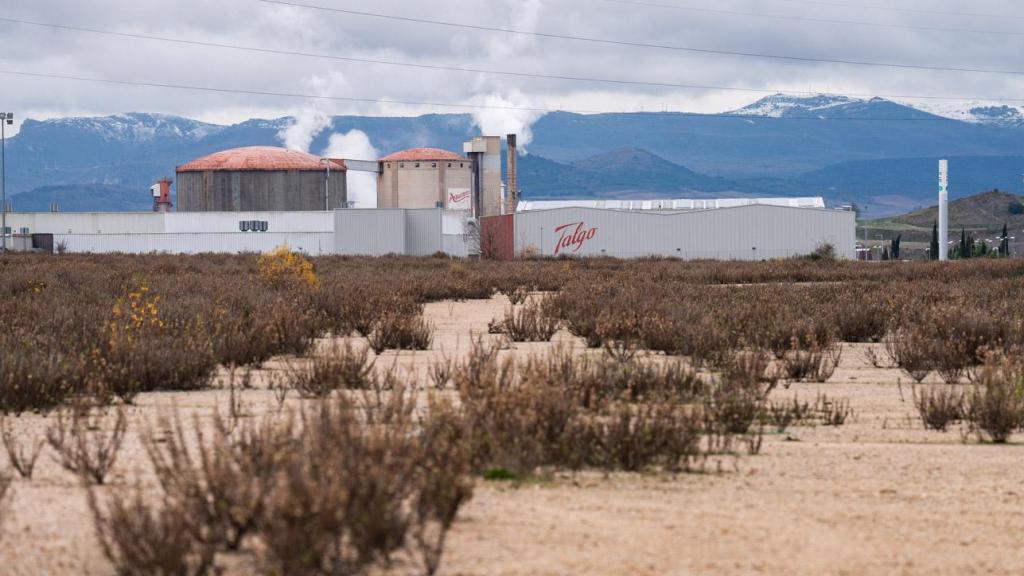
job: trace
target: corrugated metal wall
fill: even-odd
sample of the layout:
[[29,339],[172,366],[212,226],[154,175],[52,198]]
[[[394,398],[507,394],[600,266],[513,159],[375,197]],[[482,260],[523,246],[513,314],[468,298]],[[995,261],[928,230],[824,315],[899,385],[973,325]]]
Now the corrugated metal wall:
[[197,212],[191,213],[173,212],[165,214],[164,231],[171,233],[185,232],[194,233],[223,232],[240,232],[239,224],[244,221],[268,222],[268,232],[278,233],[287,232],[319,232],[328,233],[334,231],[334,212],[321,211],[265,212]]
[[[328,200],[325,196],[325,171],[252,171],[246,172],[206,171],[202,172],[178,172],[177,177],[177,210],[185,212],[238,211],[300,211],[327,210]],[[346,198],[346,177],[344,172],[332,172],[330,180],[330,193],[329,204],[331,209],[343,207]]]
[[22,228],[29,228],[29,233],[82,234],[115,232],[120,233],[154,233],[164,231],[165,214],[149,212],[143,213],[102,213],[40,212],[26,213],[12,212],[7,215],[8,226],[17,232]]
[[442,210],[436,209],[411,209],[405,211],[405,254],[415,256],[427,256],[442,251]]
[[315,256],[333,254],[334,242],[334,233],[237,233],[195,233],[81,234],[55,234],[53,239],[55,248],[62,246],[67,252],[114,253],[142,254],[153,253],[186,254],[215,253],[262,253],[271,251],[282,245],[288,245],[291,249]]
[[548,255],[606,256],[628,258],[651,256],[674,257],[686,259],[758,260],[808,254],[822,243],[832,243],[839,258],[854,258],[855,213],[847,211],[807,209],[770,206],[747,206],[742,207],[683,213],[645,213],[576,208],[521,213],[516,215],[514,244],[517,255],[532,252]]
[[334,249],[336,254],[379,256],[389,254],[404,254],[406,247],[405,234],[406,230],[404,209],[350,209],[335,211]]

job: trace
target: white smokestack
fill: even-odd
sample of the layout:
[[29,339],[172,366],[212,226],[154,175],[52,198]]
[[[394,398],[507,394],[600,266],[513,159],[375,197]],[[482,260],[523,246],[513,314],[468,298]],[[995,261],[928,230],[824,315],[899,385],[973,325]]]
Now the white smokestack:
[[[327,148],[322,155],[329,158],[359,160],[378,160],[378,153],[367,134],[359,130],[352,130],[344,134],[332,134]],[[354,202],[356,208],[372,208],[377,206],[377,175],[369,172],[350,171],[347,175],[347,182],[348,200]]]
[[938,246],[939,252],[938,259],[946,262],[948,253],[948,229],[949,225],[948,218],[948,160],[943,159],[939,161],[939,203]]

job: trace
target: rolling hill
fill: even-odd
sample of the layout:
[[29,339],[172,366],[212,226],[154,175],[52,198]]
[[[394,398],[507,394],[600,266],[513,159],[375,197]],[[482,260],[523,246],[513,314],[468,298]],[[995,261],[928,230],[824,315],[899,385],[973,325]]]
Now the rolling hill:
[[[935,193],[935,161],[941,157],[951,158],[951,194],[955,198],[995,188],[1024,193],[1020,178],[1024,171],[1024,119],[1017,108],[973,108],[960,114],[948,111],[943,116],[881,99],[864,100],[835,96],[794,97],[781,95],[766,98],[727,114],[644,113],[583,115],[564,112],[547,113],[532,126],[534,138],[520,164],[520,184],[527,198],[773,196],[824,196],[831,203],[856,203],[875,216],[897,214],[931,203]],[[147,188],[158,178],[173,174],[175,166],[208,153],[237,146],[280,144],[278,133],[291,119],[255,119],[226,127],[173,116],[135,113],[99,118],[68,118],[42,121],[26,120],[18,135],[8,140],[8,194],[16,211],[32,209],[61,193],[78,189],[75,198],[60,200],[64,209],[134,209],[137,200],[123,195],[133,189],[148,206]],[[452,114],[414,117],[371,117],[339,116],[313,142],[312,151],[323,151],[332,133],[363,130],[381,153],[425,145],[461,150],[461,143],[478,132],[470,115]]]
[[[949,202],[949,222],[950,238],[963,229],[977,237],[990,236],[1000,234],[1005,223],[1012,234],[1020,233],[1024,236],[1024,197],[999,190],[994,190]],[[938,221],[938,209],[937,205],[893,217],[866,221],[861,223],[859,237],[863,237],[866,227],[869,239],[875,239],[880,233],[886,239],[890,239],[901,233],[907,242],[928,242],[931,238],[933,226]]]

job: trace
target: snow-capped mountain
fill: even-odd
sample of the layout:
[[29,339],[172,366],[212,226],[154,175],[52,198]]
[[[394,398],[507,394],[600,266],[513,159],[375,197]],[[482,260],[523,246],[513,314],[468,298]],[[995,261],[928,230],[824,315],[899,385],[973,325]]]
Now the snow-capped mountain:
[[880,98],[862,99],[839,95],[799,96],[779,94],[763,98],[745,107],[728,113],[734,115],[780,118],[799,116],[816,118],[863,115],[867,112],[889,114],[900,109],[911,115],[926,114],[973,124],[1015,128],[1024,127],[1024,106],[1013,106],[976,101],[972,102],[916,101],[897,102]]
[[981,102],[948,102],[914,102],[909,105],[936,115],[969,123],[1011,128],[1024,127],[1024,105],[1014,106]]
[[37,130],[72,130],[108,141],[135,142],[146,142],[161,138],[180,138],[197,141],[221,131],[224,127],[175,116],[160,114],[136,113],[127,113],[103,117],[80,117],[53,119],[38,122],[39,126],[31,127]]
[[[1024,159],[1024,128],[1019,109],[978,103],[963,107],[967,114],[956,115],[958,108],[934,109],[886,100],[827,95],[801,97],[773,95],[729,114],[646,113],[585,115],[562,112],[546,114],[533,125],[532,161],[523,161],[521,185],[527,194],[549,197],[653,193],[659,196],[734,191],[767,196],[821,194],[834,202],[868,204],[879,213],[888,206],[894,211],[931,201],[935,188],[935,159],[948,157],[955,168],[951,190],[958,195],[996,188],[1018,192]],[[17,210],[46,208],[51,200],[76,209],[109,209],[114,200],[128,208],[137,194],[143,204],[154,179],[174,175],[175,166],[212,152],[240,146],[281,145],[280,132],[292,119],[254,119],[226,127],[161,114],[122,114],[108,117],[25,121],[18,135],[7,139],[7,193]],[[311,144],[315,154],[327,148],[331,134],[363,130],[378,150],[386,152],[427,145],[458,151],[479,130],[468,113],[411,117],[338,116]]]
[[731,115],[739,115],[778,118],[800,114],[811,114],[816,115],[835,108],[855,104],[863,104],[864,100],[838,95],[827,95],[799,96],[780,94],[776,94],[761,99],[749,105],[727,113]]

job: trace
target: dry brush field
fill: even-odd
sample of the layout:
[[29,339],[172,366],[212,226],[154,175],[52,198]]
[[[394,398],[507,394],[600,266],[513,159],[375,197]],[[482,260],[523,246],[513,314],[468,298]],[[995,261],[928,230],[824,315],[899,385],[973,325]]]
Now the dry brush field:
[[1024,455],[1016,441],[1024,437],[1024,264],[1012,260],[870,265],[806,259],[758,263],[586,260],[471,262],[439,258],[313,259],[282,251],[268,256],[0,256],[0,574],[518,574],[1018,574],[1024,572]]

